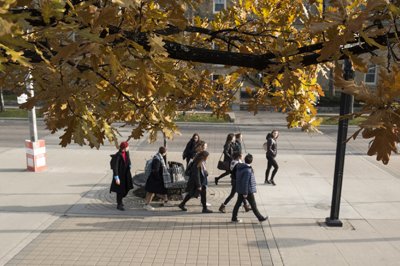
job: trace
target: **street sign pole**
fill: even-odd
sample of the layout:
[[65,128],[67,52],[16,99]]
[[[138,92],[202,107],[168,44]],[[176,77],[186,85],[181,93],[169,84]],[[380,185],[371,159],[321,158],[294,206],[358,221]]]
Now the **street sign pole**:
[[[37,129],[36,114],[35,106],[30,110],[28,110],[29,121],[30,133],[30,139],[32,142],[36,142],[38,139]],[[33,85],[32,78],[31,74],[28,74],[26,78],[26,89],[29,96],[29,97],[33,97],[34,95]]]
[[[342,227],[343,225],[339,218],[339,214],[341,197],[342,186],[343,180],[343,173],[345,158],[346,144],[348,125],[348,119],[342,119],[339,121],[338,132],[335,164],[334,177],[333,190],[331,208],[330,217],[326,217],[326,225],[334,227]],[[340,116],[342,116],[350,113],[352,102],[352,96],[341,92],[340,111]],[[352,68],[351,62],[347,59],[345,59],[344,66],[344,80],[350,80],[354,78],[354,72]]]

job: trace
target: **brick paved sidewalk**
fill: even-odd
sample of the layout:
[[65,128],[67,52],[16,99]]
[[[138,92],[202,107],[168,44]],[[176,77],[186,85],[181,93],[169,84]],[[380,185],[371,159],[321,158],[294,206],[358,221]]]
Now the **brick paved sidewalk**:
[[263,230],[263,226],[252,219],[245,218],[242,224],[232,224],[223,219],[212,217],[146,217],[142,218],[120,217],[103,218],[99,217],[71,217],[65,216],[60,218],[28,245],[10,261],[5,265],[273,265]]

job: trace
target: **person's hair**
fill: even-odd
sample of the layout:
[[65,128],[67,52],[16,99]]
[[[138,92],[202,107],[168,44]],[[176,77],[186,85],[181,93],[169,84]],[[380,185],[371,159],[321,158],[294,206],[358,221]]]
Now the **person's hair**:
[[194,149],[196,153],[200,152],[204,150],[204,145],[205,147],[206,142],[202,140],[199,140],[196,144]]
[[229,133],[227,136],[226,141],[226,143],[228,143],[232,141],[235,135],[233,133]]
[[122,141],[124,142],[121,142],[119,147],[121,151],[122,150],[126,148],[129,147],[129,143],[126,141]]
[[242,155],[242,153],[238,151],[234,151],[236,152],[233,152],[232,158],[235,160],[238,160]]
[[251,154],[247,154],[245,157],[245,159],[244,159],[246,164],[251,164],[253,161],[253,156]]
[[198,133],[194,133],[191,139],[194,140],[195,136],[199,137],[198,138],[198,141],[200,141],[200,137]]
[[242,133],[236,133],[235,135],[236,139],[240,139],[242,135]]
[[266,137],[267,140],[273,137],[272,133],[268,133]]
[[209,152],[207,151],[202,151],[198,153],[197,153],[193,161],[193,165],[197,166],[197,167],[199,166],[201,162],[205,161],[209,155]]
[[158,153],[159,152],[161,154],[165,154],[166,152],[166,148],[163,146],[159,147]]

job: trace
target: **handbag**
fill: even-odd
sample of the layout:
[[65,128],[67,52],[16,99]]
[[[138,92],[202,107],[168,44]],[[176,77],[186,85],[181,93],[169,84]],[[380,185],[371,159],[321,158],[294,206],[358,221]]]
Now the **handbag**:
[[222,153],[220,157],[218,162],[217,167],[219,170],[223,170],[225,171],[229,170],[229,162],[225,161],[223,161],[221,160],[223,153]]

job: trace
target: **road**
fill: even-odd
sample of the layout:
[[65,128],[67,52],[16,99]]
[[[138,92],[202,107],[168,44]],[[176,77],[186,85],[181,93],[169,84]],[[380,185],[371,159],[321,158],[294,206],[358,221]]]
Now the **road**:
[[[266,133],[277,128],[280,132],[280,138],[286,138],[285,145],[279,145],[279,152],[282,154],[303,153],[312,154],[331,155],[336,153],[336,144],[337,126],[321,126],[320,130],[324,134],[312,133],[305,133],[298,129],[287,129],[284,116],[280,114],[265,112],[255,116],[246,112],[235,112],[235,123],[218,124],[200,123],[178,123],[180,132],[180,135],[176,135],[173,140],[168,140],[167,145],[169,151],[178,152],[183,150],[187,142],[194,132],[198,132],[202,139],[206,140],[208,144],[208,148],[211,153],[215,153],[222,152],[222,147],[226,137],[229,132],[243,132],[245,151],[255,154],[265,153],[261,148],[265,140]],[[25,139],[29,138],[29,124],[28,120],[0,120],[0,147],[5,148],[14,148],[21,147]],[[400,155],[394,153],[388,165],[384,165],[380,162],[376,162],[375,157],[366,157],[369,162],[395,176],[399,176],[400,162]],[[62,135],[62,131],[52,134],[47,130],[43,121],[39,120],[37,125],[39,138],[45,138],[47,146],[58,146],[60,141],[59,137]],[[347,145],[346,154],[357,155],[366,155],[369,140],[358,138],[355,140],[350,140]],[[134,141],[135,150],[140,151],[155,151],[164,143],[160,135],[158,139],[155,143],[150,143],[145,139]],[[123,138],[128,136],[132,127],[118,127]],[[114,150],[113,145],[106,143],[101,149]],[[349,126],[349,136],[358,129],[354,126]],[[68,148],[73,149],[82,147],[72,143]],[[313,145],[309,146],[311,138]],[[304,138],[304,142],[298,140]]]

